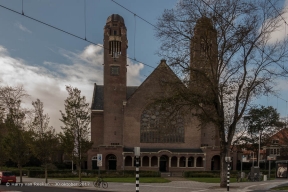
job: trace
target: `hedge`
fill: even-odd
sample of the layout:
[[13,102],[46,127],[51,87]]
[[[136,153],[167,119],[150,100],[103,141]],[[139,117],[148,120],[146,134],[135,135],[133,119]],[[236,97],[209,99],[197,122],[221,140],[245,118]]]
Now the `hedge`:
[[[101,176],[105,177],[106,178],[125,177],[135,177],[136,173],[135,171],[100,171]],[[78,172],[76,171],[72,172],[71,170],[63,171],[50,171],[49,169],[48,173],[48,177],[51,178],[65,178],[78,177]],[[162,175],[158,172],[152,171],[139,171],[140,177],[159,177]],[[37,177],[38,178],[43,178],[45,177],[45,173],[44,170],[38,171],[37,171],[32,170],[28,172],[28,176],[33,178]],[[82,170],[82,177],[95,177],[98,175],[98,171],[86,170]]]

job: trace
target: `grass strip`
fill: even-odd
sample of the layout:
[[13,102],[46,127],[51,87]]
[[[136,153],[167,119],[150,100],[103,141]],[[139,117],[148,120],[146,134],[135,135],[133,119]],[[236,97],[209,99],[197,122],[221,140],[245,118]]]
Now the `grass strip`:
[[[164,178],[158,177],[139,177],[140,183],[166,183],[170,182],[170,181]],[[107,182],[111,182],[128,183],[135,183],[136,178],[134,177],[129,177],[125,178],[102,178]],[[75,177],[76,178],[54,178],[52,179],[61,180],[70,180],[77,181],[80,179]],[[97,179],[95,178],[82,178],[82,181],[94,181]]]
[[[198,178],[193,178],[194,177],[190,178],[186,178],[192,181],[202,182],[209,183],[220,183],[220,178],[204,178],[206,177],[200,178],[202,177]],[[230,178],[230,183],[232,183],[236,182],[236,178]]]

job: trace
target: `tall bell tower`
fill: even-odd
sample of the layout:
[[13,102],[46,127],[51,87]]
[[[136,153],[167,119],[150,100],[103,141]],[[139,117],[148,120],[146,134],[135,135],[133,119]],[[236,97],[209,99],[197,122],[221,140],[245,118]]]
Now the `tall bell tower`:
[[[210,116],[216,115],[213,107],[213,103],[216,97],[215,92],[218,88],[218,76],[217,72],[218,62],[218,53],[217,36],[217,32],[213,25],[212,20],[204,16],[198,19],[195,26],[194,31],[194,35],[191,40],[190,49],[190,82],[189,86],[191,90],[191,93],[199,99],[199,104],[201,107],[206,108],[206,113],[210,113]],[[219,146],[219,136],[218,131],[212,123],[202,126],[201,131],[201,146]]]
[[127,71],[127,53],[128,43],[126,31],[126,27],[123,18],[117,14],[113,14],[107,18],[106,24],[104,28],[104,94],[103,92],[104,100],[104,107],[103,105],[104,113],[104,145],[122,145],[123,121],[123,104],[126,100],[126,93]]

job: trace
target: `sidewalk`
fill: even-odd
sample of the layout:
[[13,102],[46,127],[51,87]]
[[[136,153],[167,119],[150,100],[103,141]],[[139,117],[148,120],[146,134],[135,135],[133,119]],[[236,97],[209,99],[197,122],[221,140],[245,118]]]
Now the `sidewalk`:
[[[227,188],[220,188],[218,183],[204,183],[192,181],[172,181],[169,183],[141,183],[141,177],[140,179],[140,191],[143,192],[179,192],[195,192],[216,191],[222,192],[227,191]],[[70,180],[62,180],[48,179],[48,184],[45,184],[45,179],[41,178],[33,178],[23,177],[23,182],[25,186],[29,185],[36,186],[61,187],[69,188],[69,187],[85,189],[90,190],[98,190],[99,188],[94,187],[92,182],[83,181],[82,186],[83,187],[79,187],[79,182]],[[236,192],[243,192],[257,190],[268,190],[273,187],[287,183],[288,183],[288,180],[278,179],[279,180],[274,180],[258,182],[251,182],[231,183],[229,191]],[[120,183],[108,182],[108,188],[104,191],[112,191],[123,192],[121,191],[130,192],[135,191],[135,184],[131,183]],[[17,181],[21,180],[17,176]],[[100,189],[103,190],[103,188]]]

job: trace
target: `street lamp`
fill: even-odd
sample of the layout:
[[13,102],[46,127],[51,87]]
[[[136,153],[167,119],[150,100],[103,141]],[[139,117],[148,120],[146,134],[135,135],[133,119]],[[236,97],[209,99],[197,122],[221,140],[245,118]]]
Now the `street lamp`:
[[261,132],[259,129],[259,142],[258,155],[258,159],[257,157],[258,162],[258,166],[260,169],[260,148],[261,136]]
[[253,154],[252,161],[253,162],[252,166],[254,167],[254,152],[251,152],[250,151],[250,155],[251,157],[251,153]]

